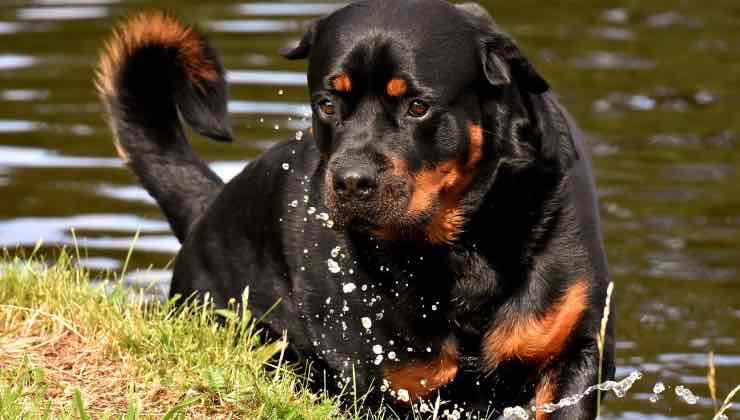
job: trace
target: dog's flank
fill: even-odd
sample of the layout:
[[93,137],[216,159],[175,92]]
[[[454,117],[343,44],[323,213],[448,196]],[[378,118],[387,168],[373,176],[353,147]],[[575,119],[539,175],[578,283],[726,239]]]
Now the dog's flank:
[[150,12],[134,15],[116,28],[101,54],[97,68],[96,87],[107,112],[107,118],[112,131],[117,152],[163,209],[176,236],[182,242],[187,236],[190,228],[222,188],[223,182],[191,149],[180,120],[180,116],[198,133],[216,140],[229,141],[231,136],[227,112],[227,93],[223,67],[217,54],[208,44],[204,37],[193,28],[162,12]]

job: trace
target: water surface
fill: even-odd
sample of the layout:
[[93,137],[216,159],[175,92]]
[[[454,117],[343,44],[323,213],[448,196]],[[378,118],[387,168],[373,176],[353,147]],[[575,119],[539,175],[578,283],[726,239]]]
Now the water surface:
[[[740,3],[733,0],[707,2],[614,0],[610,2],[521,0],[516,2],[483,1],[503,26],[516,37],[587,132],[599,186],[606,244],[615,281],[618,313],[618,375],[640,369],[646,375],[624,399],[610,399],[606,406],[610,418],[643,419],[708,418],[711,404],[706,387],[707,351],[717,352],[718,384],[722,395],[740,381],[740,193],[740,117]],[[136,231],[141,232],[130,267],[154,272],[137,272],[128,279],[136,285],[159,280],[158,290],[166,290],[167,268],[179,246],[155,205],[116,158],[91,82],[96,54],[112,23],[128,11],[151,6],[151,2],[104,0],[16,0],[0,4],[0,246],[31,249],[41,237],[48,252],[77,243],[84,251],[83,263],[96,270],[119,270]],[[223,54],[232,86],[231,112],[238,142],[226,145],[195,139],[195,147],[227,180],[271,144],[305,126],[306,98],[304,63],[285,61],[275,51],[297,39],[307,18],[334,10],[336,3],[216,2],[160,1],[156,3],[175,12],[187,20],[199,22]],[[702,397],[694,407],[676,399],[672,386],[683,384]],[[654,382],[663,381],[670,387],[658,403],[649,402]]]

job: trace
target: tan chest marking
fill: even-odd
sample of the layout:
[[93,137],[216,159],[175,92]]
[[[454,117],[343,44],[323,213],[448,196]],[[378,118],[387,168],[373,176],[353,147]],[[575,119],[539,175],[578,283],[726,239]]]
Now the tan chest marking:
[[420,214],[434,205],[435,201],[439,199],[440,207],[433,216],[427,228],[427,237],[433,244],[441,244],[454,242],[462,232],[466,219],[460,205],[459,201],[474,177],[476,168],[483,155],[483,133],[480,125],[471,122],[469,126],[469,148],[467,161],[463,163],[456,160],[442,162],[433,168],[419,171],[415,177],[415,188],[408,211],[412,216]]
[[345,73],[341,73],[331,79],[332,88],[339,92],[343,92],[347,93],[352,91],[352,82],[349,76]]

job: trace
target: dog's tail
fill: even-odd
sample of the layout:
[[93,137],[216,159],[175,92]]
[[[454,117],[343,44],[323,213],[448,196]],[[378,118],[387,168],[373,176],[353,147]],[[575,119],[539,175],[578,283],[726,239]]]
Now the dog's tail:
[[227,110],[227,90],[223,67],[217,53],[200,33],[166,13],[154,11],[134,15],[116,28],[103,50],[97,67],[96,86],[105,108],[118,154],[135,173],[148,192],[155,198],[167,217],[175,234],[181,242],[186,238],[190,228],[224,186],[223,182],[192,150],[181,122],[181,117],[197,132],[214,140],[231,141],[231,133]]

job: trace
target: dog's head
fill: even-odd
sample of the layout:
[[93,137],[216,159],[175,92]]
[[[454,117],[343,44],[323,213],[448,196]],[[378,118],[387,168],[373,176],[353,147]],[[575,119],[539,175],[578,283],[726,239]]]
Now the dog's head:
[[308,78],[313,112],[313,132],[324,161],[326,202],[339,226],[369,230],[380,237],[423,237],[435,244],[455,241],[495,174],[495,168],[502,159],[530,158],[543,147],[530,98],[548,90],[547,84],[508,36],[499,31],[486,11],[474,4],[454,6],[442,0],[367,0],[354,3],[314,22],[296,47],[283,53],[288,59],[310,58]]

